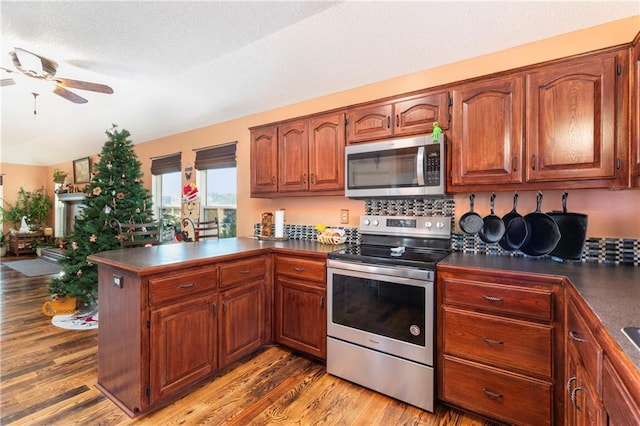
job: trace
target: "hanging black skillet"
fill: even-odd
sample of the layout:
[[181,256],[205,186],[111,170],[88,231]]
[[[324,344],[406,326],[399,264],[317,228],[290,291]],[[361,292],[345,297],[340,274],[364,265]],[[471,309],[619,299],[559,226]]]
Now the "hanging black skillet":
[[499,243],[499,244],[503,249],[511,251],[519,249],[523,244],[530,233],[528,224],[522,215],[517,212],[518,195],[515,191],[513,201],[513,209],[502,217],[502,219],[505,225],[505,232]]
[[537,199],[537,206],[536,211],[526,215],[525,218],[530,228],[530,232],[528,237],[520,249],[525,254],[532,256],[542,256],[551,252],[556,246],[560,239],[560,232],[557,223],[548,215],[541,211],[542,199],[543,197],[542,192],[538,192]]
[[459,221],[459,226],[464,233],[471,234],[475,234],[481,230],[484,223],[482,217],[474,211],[474,204],[475,194],[471,194],[469,198],[470,198],[470,210],[461,217]]
[[497,194],[492,193],[490,200],[490,214],[483,218],[483,225],[479,232],[480,239],[486,243],[495,243],[502,239],[505,232],[505,225],[501,218],[494,213],[494,201]]
[[587,214],[567,212],[567,203],[568,193],[566,190],[562,196],[562,212],[553,211],[547,214],[557,222],[561,237],[557,245],[549,254],[560,259],[578,261],[582,259],[582,255],[586,238],[588,219]]

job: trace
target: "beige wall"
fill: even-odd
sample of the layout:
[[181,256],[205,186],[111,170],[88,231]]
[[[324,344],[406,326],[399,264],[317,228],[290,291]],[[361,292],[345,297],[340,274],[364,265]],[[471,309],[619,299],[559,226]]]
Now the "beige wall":
[[[162,138],[136,145],[136,150],[143,165],[143,171],[148,171],[151,157],[182,151],[183,167],[193,164],[196,149],[238,140],[238,236],[252,234],[253,224],[259,221],[261,212],[285,208],[287,222],[294,224],[313,224],[321,222],[338,226],[340,209],[350,209],[350,226],[357,226],[358,216],[364,212],[364,202],[338,197],[263,199],[250,199],[249,127],[286,119],[398,94],[422,89],[482,75],[629,42],[633,39],[640,27],[640,14],[638,16],[467,60],[454,63],[284,107],[195,130]],[[640,191],[577,190],[570,192],[568,210],[589,213],[589,236],[640,238]],[[535,209],[535,192],[522,192],[519,210],[523,214]],[[511,192],[498,195],[495,213],[502,215],[511,210]],[[560,208],[560,191],[545,192],[544,211]],[[468,210],[468,195],[456,195],[457,217]],[[477,210],[482,214],[488,213],[488,195],[478,194]],[[47,184],[52,190],[53,184],[49,177],[55,165],[46,172]],[[150,175],[145,172],[145,186],[151,187]],[[68,163],[56,166],[67,170],[72,169]],[[120,127],[127,128],[127,123],[118,123]],[[6,186],[5,194],[11,193]]]

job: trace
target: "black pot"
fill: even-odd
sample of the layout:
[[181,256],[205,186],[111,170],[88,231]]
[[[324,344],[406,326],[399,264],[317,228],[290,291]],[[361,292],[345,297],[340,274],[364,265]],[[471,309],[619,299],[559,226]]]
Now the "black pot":
[[482,228],[484,223],[482,217],[474,211],[474,204],[475,194],[471,194],[469,198],[470,198],[470,210],[461,217],[459,221],[459,226],[464,233],[471,234],[475,234],[479,232]]
[[560,239],[560,231],[558,226],[554,219],[541,211],[542,200],[543,196],[541,191],[537,196],[537,207],[535,212],[527,214],[524,218],[529,227],[529,235],[523,244],[520,249],[523,253],[532,256],[541,256],[549,254],[556,246]]
[[524,243],[528,237],[529,233],[529,226],[524,217],[517,212],[518,193],[514,193],[513,208],[510,212],[503,216],[502,220],[505,226],[505,232],[499,243],[499,244],[503,249],[511,251],[519,249]]
[[564,191],[562,198],[562,212],[553,211],[547,214],[554,219],[558,226],[561,236],[559,241],[555,248],[549,253],[551,256],[566,260],[581,261],[586,237],[588,218],[586,214],[567,212],[566,204],[568,196],[568,192]]
[[494,201],[496,196],[494,192],[490,199],[490,214],[483,218],[483,225],[479,232],[480,239],[486,243],[495,243],[501,240],[505,232],[505,225],[501,218],[494,213]]

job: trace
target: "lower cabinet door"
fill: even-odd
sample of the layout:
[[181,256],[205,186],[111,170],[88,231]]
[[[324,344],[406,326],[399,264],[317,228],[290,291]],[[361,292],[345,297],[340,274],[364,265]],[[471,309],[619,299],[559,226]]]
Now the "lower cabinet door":
[[216,320],[216,295],[210,295],[183,302],[166,306],[151,311],[150,384],[149,394],[151,404],[176,392],[187,387],[217,369],[217,361],[216,350],[217,343]]
[[276,338],[277,342],[291,348],[321,359],[326,359],[326,320],[325,289],[317,286],[307,285],[279,276],[276,282]]
[[220,367],[223,367],[240,358],[253,352],[262,346],[265,330],[265,320],[264,283],[260,281],[254,283],[246,284],[220,293],[220,299],[221,311],[219,317],[220,349]]
[[443,399],[465,409],[510,423],[521,425],[552,425],[552,406],[553,386],[549,383],[471,362],[443,355],[443,388],[440,393]]

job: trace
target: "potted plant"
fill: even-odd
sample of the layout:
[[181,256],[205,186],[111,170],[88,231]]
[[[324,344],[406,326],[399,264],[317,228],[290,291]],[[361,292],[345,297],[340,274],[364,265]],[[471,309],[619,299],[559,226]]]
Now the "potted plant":
[[47,217],[53,205],[51,201],[43,190],[39,190],[31,192],[25,191],[22,186],[18,193],[18,197],[13,205],[3,200],[3,204],[7,207],[3,206],[0,211],[2,215],[2,221],[11,223],[14,230],[19,228],[23,217],[26,217],[33,230],[39,230],[45,226]]
[[53,178],[55,183],[59,183],[60,184],[64,183],[65,180],[68,174],[60,169],[56,168],[53,173]]
[[4,257],[6,255],[7,249],[6,244],[5,246],[6,240],[6,235],[8,235],[4,233],[0,233],[0,257]]

